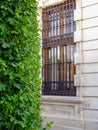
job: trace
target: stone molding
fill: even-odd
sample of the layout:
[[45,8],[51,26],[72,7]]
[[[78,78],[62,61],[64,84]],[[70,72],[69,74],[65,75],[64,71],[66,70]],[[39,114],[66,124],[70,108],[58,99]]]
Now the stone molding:
[[41,102],[44,103],[48,103],[46,102],[51,103],[55,102],[62,103],[69,103],[82,104],[83,103],[83,99],[80,97],[73,97],[59,96],[49,96],[45,95],[47,96],[42,96],[41,98]]

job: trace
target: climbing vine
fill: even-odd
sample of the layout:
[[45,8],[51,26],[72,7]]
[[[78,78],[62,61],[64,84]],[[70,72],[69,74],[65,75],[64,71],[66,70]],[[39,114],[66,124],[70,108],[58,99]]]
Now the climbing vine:
[[39,53],[40,49],[39,28],[37,19],[38,13],[37,11],[38,9],[36,0],[1,0],[0,3],[0,130],[40,130],[41,128],[40,106],[40,80],[39,76],[40,64],[40,57]]

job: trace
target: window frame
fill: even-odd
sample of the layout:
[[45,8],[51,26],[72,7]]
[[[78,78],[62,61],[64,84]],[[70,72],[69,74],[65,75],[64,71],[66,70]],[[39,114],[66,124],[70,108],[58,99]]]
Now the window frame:
[[[46,86],[47,88],[47,84],[50,82],[47,82],[43,88],[43,84],[42,87],[42,95],[57,95],[64,96],[62,95],[67,96],[76,96],[76,87],[74,86],[75,90],[75,92],[73,93],[69,92],[65,93],[61,92],[59,93],[55,93],[51,92],[53,93],[45,92],[44,94],[43,89],[44,87],[44,90]],[[45,8],[46,9],[42,9],[44,10],[47,9],[45,10],[49,9],[52,10],[50,9],[58,6],[60,6],[67,3],[68,4],[67,2],[71,2],[69,1],[74,2],[76,1],[74,0],[69,0],[71,1],[68,0],[63,3],[58,4],[54,6],[50,6]],[[49,33],[49,28],[47,27],[48,33],[47,32],[43,32],[45,33],[41,35],[46,38],[46,41],[50,35],[52,40],[52,37]],[[49,54],[49,50],[47,51],[42,55],[44,55],[48,58],[46,58],[46,62],[48,63],[49,58],[48,60]],[[67,42],[69,43],[65,42],[67,43],[65,44],[69,44],[65,46],[69,47],[71,45],[75,45],[74,40],[74,35],[73,37],[73,43]],[[44,45],[43,48],[45,48],[49,49],[51,47],[48,45]],[[60,25],[59,29],[60,27],[60,36],[61,36],[62,31],[63,27],[62,29]],[[70,34],[66,33],[66,37]],[[60,55],[60,59],[62,59],[62,55]],[[47,74],[48,76],[48,71],[46,71],[46,76]],[[46,77],[44,76],[46,79],[46,81],[47,79],[48,81],[47,76]],[[59,38],[56,40],[59,40],[60,37],[58,37],[56,38]],[[48,26],[46,22],[45,26],[46,26]],[[62,50],[62,47],[60,47],[60,50]],[[43,31],[45,31],[44,28],[43,26]],[[47,13],[45,14],[46,16],[47,18]],[[74,30],[73,32],[72,36],[74,34]],[[73,80],[73,83],[74,85],[74,83],[75,82]],[[73,57],[74,59],[74,55],[73,53]],[[46,70],[48,69],[46,66]],[[53,46],[52,50],[54,48]],[[44,15],[43,18],[44,20]],[[74,15],[73,18],[74,20]],[[75,72],[75,67],[74,70]],[[63,72],[62,69],[61,71]],[[52,84],[51,87],[52,89]],[[63,44],[62,46],[64,46]],[[74,80],[74,77],[73,78],[73,79]],[[46,36],[43,36],[44,35]],[[61,54],[61,51],[60,52]],[[55,85],[55,82],[54,83]],[[48,92],[48,89],[47,90]]]

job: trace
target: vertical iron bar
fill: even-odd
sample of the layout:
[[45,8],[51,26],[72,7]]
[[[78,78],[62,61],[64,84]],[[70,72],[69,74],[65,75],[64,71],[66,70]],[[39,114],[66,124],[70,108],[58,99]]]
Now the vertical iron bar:
[[75,0],[68,0],[63,3],[55,6],[46,7],[48,8],[44,9],[43,10],[42,14],[43,18],[43,30],[42,34],[43,38],[43,65],[42,76],[44,77],[43,86],[43,91],[42,89],[43,94],[54,95],[65,95],[69,96],[76,95],[76,89],[74,86],[74,78],[73,78],[75,73],[74,58],[74,45],[73,36],[75,28],[74,15],[74,11],[76,4],[75,5]]

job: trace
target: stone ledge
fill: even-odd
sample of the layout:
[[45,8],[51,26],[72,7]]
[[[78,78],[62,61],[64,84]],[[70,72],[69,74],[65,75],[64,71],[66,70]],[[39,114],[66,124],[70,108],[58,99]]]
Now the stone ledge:
[[58,103],[72,103],[79,104],[83,103],[83,99],[79,97],[72,97],[58,96],[49,96],[45,95],[47,96],[42,96],[41,98],[41,102],[43,103],[47,102],[46,103],[48,102],[49,103],[57,102]]

